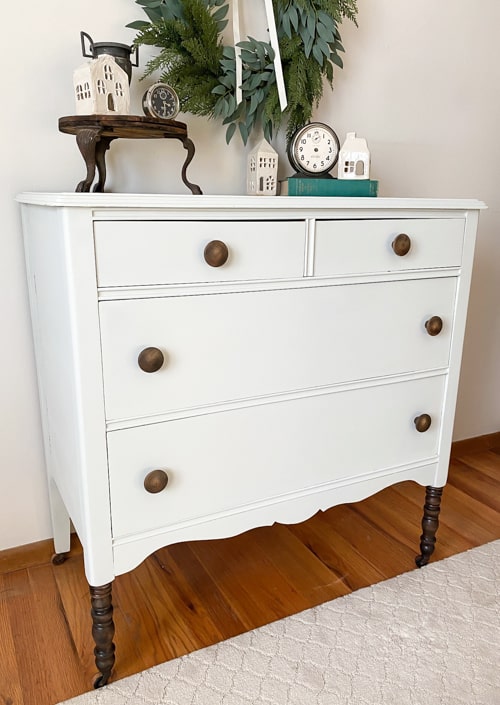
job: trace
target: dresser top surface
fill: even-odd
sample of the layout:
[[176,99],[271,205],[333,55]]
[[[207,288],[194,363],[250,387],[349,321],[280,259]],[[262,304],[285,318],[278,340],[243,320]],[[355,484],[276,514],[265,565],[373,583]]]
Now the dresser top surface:
[[480,210],[486,208],[484,202],[474,199],[384,198],[298,197],[284,197],[225,195],[181,195],[159,194],[107,193],[58,193],[28,192],[17,195],[17,201],[23,204],[53,207],[84,208],[95,210],[108,209],[130,210],[145,209],[156,209],[192,211],[207,210],[231,212],[236,211],[298,212],[324,210],[337,213],[356,210],[366,212],[423,210],[428,211],[453,211]]

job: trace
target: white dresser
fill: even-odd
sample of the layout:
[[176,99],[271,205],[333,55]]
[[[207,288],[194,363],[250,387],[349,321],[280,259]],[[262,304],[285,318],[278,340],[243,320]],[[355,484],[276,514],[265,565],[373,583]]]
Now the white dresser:
[[90,585],[98,686],[108,681],[114,659],[111,583],[116,575],[131,570],[155,550],[172,542],[229,536],[260,525],[297,522],[336,504],[360,500],[393,483],[412,479],[426,487],[419,565],[425,564],[433,551],[442,489],[446,482],[478,214],[483,205],[478,201],[98,194],[21,194],[21,202],[56,555],[69,551],[70,518],[83,545],[86,574]]

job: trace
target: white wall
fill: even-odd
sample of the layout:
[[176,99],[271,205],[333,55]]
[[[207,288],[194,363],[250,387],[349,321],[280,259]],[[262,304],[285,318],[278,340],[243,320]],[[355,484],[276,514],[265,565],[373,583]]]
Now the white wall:
[[[380,196],[475,197],[484,200],[490,208],[481,217],[455,433],[456,440],[500,430],[500,242],[498,238],[500,187],[498,133],[500,122],[500,76],[497,45],[500,14],[499,0],[483,0],[475,5],[466,0],[359,0],[359,29],[347,24],[341,29],[346,51],[344,71],[337,71],[335,91],[328,90],[315,117],[333,125],[342,140],[347,131],[355,130],[368,139],[373,161],[373,177],[380,180]],[[73,114],[72,70],[81,63],[79,31],[84,29],[97,41],[131,42],[135,34],[124,25],[144,16],[133,0],[49,0],[20,7],[11,2],[3,7],[2,150],[0,297],[3,343],[0,348],[1,430],[0,457],[0,549],[50,537],[34,366],[18,208],[13,198],[20,191],[72,191],[84,174],[83,163],[73,137],[58,132],[58,117]],[[178,176],[185,152],[178,142],[116,141],[107,158],[110,190],[133,192],[186,192]],[[244,193],[246,152],[236,140],[227,148],[221,125],[185,115],[197,152],[187,175],[207,193]],[[140,70],[134,69],[132,111],[141,114],[140,97],[150,81],[139,82]],[[288,173],[281,137],[277,142],[282,158],[281,175]]]

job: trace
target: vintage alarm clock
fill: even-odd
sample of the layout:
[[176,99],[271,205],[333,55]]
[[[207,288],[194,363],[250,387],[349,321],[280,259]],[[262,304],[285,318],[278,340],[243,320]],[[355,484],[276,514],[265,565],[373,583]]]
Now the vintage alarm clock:
[[296,171],[295,176],[306,176],[331,178],[330,172],[338,161],[340,149],[340,143],[338,137],[332,128],[321,122],[311,122],[297,129],[290,140],[287,147],[287,154],[291,165]]
[[170,120],[176,117],[180,108],[178,95],[173,88],[165,83],[155,83],[149,87],[143,97],[142,102],[143,110],[146,116]]

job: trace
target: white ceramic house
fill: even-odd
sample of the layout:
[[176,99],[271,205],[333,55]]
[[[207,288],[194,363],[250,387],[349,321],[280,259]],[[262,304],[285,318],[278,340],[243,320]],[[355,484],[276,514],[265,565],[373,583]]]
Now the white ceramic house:
[[347,133],[346,139],[340,150],[338,162],[338,179],[369,179],[370,167],[370,153],[365,139],[357,137],[355,132]]
[[271,145],[263,138],[249,153],[247,164],[247,195],[276,195],[277,191],[278,155]]
[[118,65],[113,56],[103,54],[74,70],[73,79],[77,115],[100,114],[128,114],[130,107],[130,94],[128,77],[125,71]]

